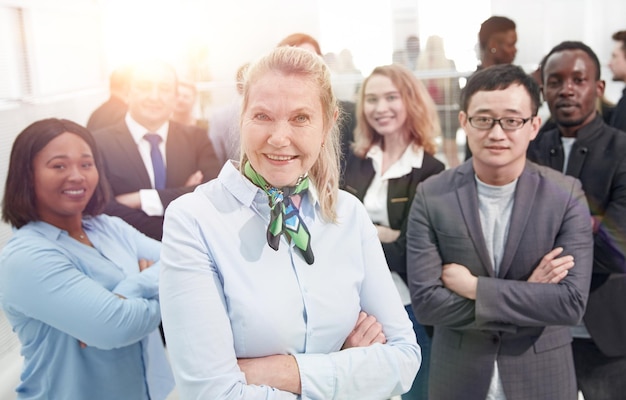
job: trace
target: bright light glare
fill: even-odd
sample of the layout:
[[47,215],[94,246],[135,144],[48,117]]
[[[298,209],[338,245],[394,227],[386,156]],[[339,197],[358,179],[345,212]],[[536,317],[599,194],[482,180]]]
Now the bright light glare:
[[201,37],[203,24],[201,23],[202,9],[198,2],[139,0],[107,0],[104,4],[104,25],[107,56],[107,60],[111,66],[132,62],[147,58],[161,58],[175,64],[183,58],[193,38]]
[[343,0],[318,0],[320,15],[320,44],[324,53],[332,52],[337,53],[347,48],[352,53],[354,62],[363,75],[368,75],[374,67],[390,63],[392,54],[392,18],[390,0],[380,0],[370,3],[361,3]]

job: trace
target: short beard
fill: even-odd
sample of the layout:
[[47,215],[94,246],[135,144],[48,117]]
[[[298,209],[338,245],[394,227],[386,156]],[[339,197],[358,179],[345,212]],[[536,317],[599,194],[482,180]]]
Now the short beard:
[[[587,119],[591,114],[587,114],[587,115],[575,120],[565,120],[565,121],[555,118],[556,123],[561,126],[564,127],[568,127],[566,128],[572,127],[581,126]],[[594,109],[593,113],[595,114],[596,111]]]

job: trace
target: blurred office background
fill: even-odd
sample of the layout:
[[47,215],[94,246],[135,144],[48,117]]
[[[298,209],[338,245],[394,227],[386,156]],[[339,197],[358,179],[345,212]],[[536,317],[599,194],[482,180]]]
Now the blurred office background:
[[[617,102],[624,84],[612,82],[607,65],[613,44],[611,34],[626,27],[626,3],[622,0],[473,0],[378,0],[374,2],[356,2],[349,0],[234,0],[221,2],[196,0],[0,0],[0,197],[3,191],[10,149],[15,136],[32,121],[48,117],[63,117],[85,125],[91,112],[108,97],[108,75],[117,66],[147,57],[160,57],[175,65],[180,75],[196,83],[201,92],[197,112],[200,117],[207,118],[211,110],[233,100],[236,95],[234,77],[239,66],[256,58],[272,48],[286,35],[296,32],[308,33],[320,41],[322,52],[348,68],[335,76],[337,93],[344,99],[351,99],[361,78],[368,75],[374,66],[391,63],[395,55],[404,53],[407,36],[420,37],[422,48],[430,35],[443,37],[447,57],[454,60],[460,79],[471,73],[478,63],[476,49],[479,24],[491,15],[504,15],[516,21],[518,37],[516,62],[530,73],[548,50],[562,40],[582,40],[597,52],[603,67],[601,76],[607,80],[607,99]],[[13,399],[21,367],[18,342],[0,311],[0,399]],[[0,222],[0,250],[12,234],[10,227]]]

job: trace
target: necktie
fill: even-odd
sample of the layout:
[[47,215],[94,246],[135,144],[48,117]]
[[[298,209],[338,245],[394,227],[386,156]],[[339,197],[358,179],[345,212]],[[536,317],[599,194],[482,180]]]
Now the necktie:
[[304,222],[300,216],[298,206],[301,200],[301,196],[305,194],[309,186],[309,180],[307,176],[301,177],[295,186],[288,187],[284,187],[280,189],[270,186],[263,177],[254,170],[248,161],[244,167],[244,173],[254,184],[258,186],[267,194],[271,211],[270,216],[270,221],[267,231],[267,238],[268,244],[273,250],[278,250],[280,241],[281,234],[286,233],[291,239],[302,254],[306,262],[310,265],[314,263],[314,256],[310,244],[310,234]]
[[148,133],[143,136],[150,144],[151,148],[151,152],[150,152],[153,168],[155,185],[155,189],[159,190],[165,188],[166,176],[166,172],[163,157],[159,148],[159,145],[162,139],[158,134],[152,133]]

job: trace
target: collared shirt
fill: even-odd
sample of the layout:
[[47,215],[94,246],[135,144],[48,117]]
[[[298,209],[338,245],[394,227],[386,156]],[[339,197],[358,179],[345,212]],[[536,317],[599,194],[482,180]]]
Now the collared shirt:
[[147,133],[154,133],[160,135],[162,140],[159,146],[163,159],[164,164],[167,166],[166,149],[166,144],[169,128],[169,120],[157,130],[153,132],[148,130],[132,118],[129,112],[127,113],[125,119],[126,124],[132,136],[138,147],[138,150],[150,179],[153,189],[141,189],[139,192],[141,204],[141,208],[148,216],[163,216],[164,208],[158,193],[154,188],[154,172],[152,164],[151,149],[149,142],[143,137]]
[[[362,205],[355,197],[340,190],[337,202],[337,223],[322,221],[314,186],[302,199],[300,213],[311,234],[311,245],[316,261],[308,266],[297,248],[283,236],[277,252],[268,246],[266,236],[270,213],[267,195],[242,175],[229,161],[216,179],[200,186],[192,193],[181,196],[170,204],[165,215],[160,294],[164,328],[167,335],[169,353],[181,398],[218,398],[229,392],[232,399],[294,399],[300,396],[265,386],[248,385],[236,362],[237,358],[258,357],[279,354],[293,354],[297,360],[302,388],[302,398],[337,399],[381,399],[405,392],[410,387],[421,360],[421,353],[405,310],[394,287],[376,231]],[[339,351],[355,324],[360,310],[375,316],[382,325],[388,343]]]
[[[15,231],[0,255],[0,302],[22,345],[21,352],[25,360],[20,384],[17,389],[19,399],[164,399],[173,388],[173,380],[157,327],[160,321],[158,289],[159,262],[139,273],[138,259],[159,260],[160,243],[145,236],[117,217],[102,215],[83,220],[83,227],[94,247],[87,246],[70,237],[67,232],[44,222],[32,222]],[[83,349],[78,341],[88,345]]]
[[[388,168],[386,172],[382,175],[383,151],[379,145],[373,145],[368,152],[366,156],[371,159],[375,174],[364,196],[363,203],[371,219],[375,224],[390,227],[388,212],[388,189],[390,180],[402,177],[411,173],[413,168],[421,168],[423,163],[424,153],[422,146],[417,148],[411,143],[407,147],[402,156]],[[411,301],[408,287],[397,272],[392,272],[392,277],[404,305],[409,305]]]
[[387,207],[388,198],[388,190],[389,180],[398,178],[410,174],[413,168],[421,168],[423,163],[424,153],[422,146],[417,148],[411,143],[406,149],[401,157],[394,163],[382,175],[383,150],[377,145],[373,145],[367,154],[367,158],[371,158],[375,174],[364,197],[363,202],[370,218],[376,224],[388,227],[390,226]]

